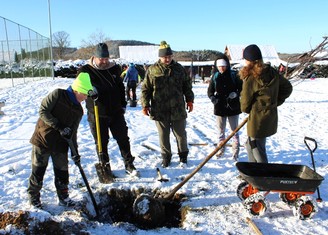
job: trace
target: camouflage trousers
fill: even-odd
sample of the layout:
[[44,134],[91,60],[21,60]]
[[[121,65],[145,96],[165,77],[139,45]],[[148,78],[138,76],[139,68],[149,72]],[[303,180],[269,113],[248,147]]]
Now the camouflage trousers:
[[171,149],[170,139],[170,135],[171,129],[176,139],[178,151],[178,153],[184,153],[189,151],[188,148],[187,140],[186,125],[186,119],[181,119],[183,120],[171,121],[155,121],[158,130],[159,138],[159,142],[162,156],[171,158],[172,154]]

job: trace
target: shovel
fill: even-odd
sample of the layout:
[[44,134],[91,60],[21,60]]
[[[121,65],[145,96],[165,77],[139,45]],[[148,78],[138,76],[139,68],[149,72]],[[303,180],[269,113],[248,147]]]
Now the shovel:
[[[97,216],[99,219],[99,211],[94,197],[88,182],[82,167],[79,161],[74,161],[75,165],[78,167],[88,191],[92,202]],[[70,139],[66,139],[66,140],[68,143],[71,150],[71,156],[77,156],[78,154],[76,149],[71,138]]]
[[181,182],[167,195],[166,194],[165,199],[172,199],[177,191],[191,178],[210,160],[229,140],[245,125],[248,120],[248,117],[244,119],[242,123],[240,123],[238,127],[232,132],[231,132],[229,136],[216,147],[194,170]]
[[155,169],[157,170],[158,178],[157,180],[161,182],[168,182],[169,180],[170,179],[163,178],[162,174],[161,173],[159,168]]
[[105,163],[104,159],[104,155],[102,151],[102,145],[100,129],[99,116],[97,101],[95,98],[94,103],[94,108],[96,125],[97,141],[98,151],[99,163],[96,163],[95,166],[96,170],[99,180],[100,183],[108,184],[113,182],[114,181],[114,177],[112,173],[111,168],[109,163]]
[[195,169],[168,194],[162,199],[157,199],[157,203],[154,202],[156,202],[155,198],[152,199],[153,203],[149,205],[149,209],[145,212],[143,211],[145,207],[141,206],[145,201],[149,202],[149,196],[145,194],[140,195],[134,202],[133,207],[133,212],[139,220],[146,222],[152,221],[152,220],[156,222],[157,216],[156,213],[160,214],[160,212],[153,209],[151,206],[154,205],[153,207],[158,207],[164,203],[163,200],[171,200],[173,199],[176,192],[191,178],[218,152],[247,122],[248,121],[248,117],[247,116],[232,133],[213,150]]

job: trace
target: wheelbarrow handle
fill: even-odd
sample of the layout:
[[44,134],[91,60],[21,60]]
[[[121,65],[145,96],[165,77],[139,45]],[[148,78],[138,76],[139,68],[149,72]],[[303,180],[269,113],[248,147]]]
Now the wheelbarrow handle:
[[[315,139],[309,137],[305,137],[304,140],[304,142],[310,152],[312,164],[314,172],[316,172],[316,170],[313,154],[317,148],[317,143]],[[322,198],[320,196],[319,186],[317,189],[317,194],[318,196],[316,200],[318,202],[322,202]],[[308,144],[308,141],[312,141],[314,143],[314,147],[312,150]]]
[[[317,143],[315,139],[308,137],[304,137],[304,142],[308,149],[313,153],[314,153],[317,148]],[[309,141],[313,142],[315,146],[314,147],[312,150],[308,144],[308,140]]]

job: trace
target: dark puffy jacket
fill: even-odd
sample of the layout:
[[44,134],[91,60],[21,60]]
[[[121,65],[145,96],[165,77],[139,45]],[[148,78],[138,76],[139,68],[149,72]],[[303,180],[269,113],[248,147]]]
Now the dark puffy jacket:
[[[124,108],[126,107],[127,103],[125,99],[125,90],[123,82],[121,78],[120,79],[121,70],[120,66],[115,64],[110,65],[107,69],[101,70],[93,67],[92,62],[93,59],[91,59],[91,63],[83,66],[79,69],[79,73],[84,72],[88,73],[90,77],[92,85],[97,88],[98,94],[98,98],[97,102],[99,114],[100,117],[108,117],[118,113],[122,113]],[[87,111],[94,114],[94,102],[89,96],[86,101]]]
[[292,86],[290,82],[269,65],[266,65],[259,80],[251,76],[245,78],[243,82],[243,88],[241,94],[241,108],[242,112],[249,113],[249,117],[247,125],[247,135],[254,138],[262,138],[270,136],[277,132],[278,120],[278,115],[277,106],[281,105],[290,95],[292,91]]
[[194,96],[192,89],[192,83],[190,77],[189,78],[183,66],[173,60],[170,65],[166,65],[160,62],[160,60],[148,68],[143,82],[141,102],[143,107],[151,107],[150,116],[151,119],[159,121],[172,121],[185,119],[187,117],[186,106],[186,102],[193,102]]
[[35,130],[30,140],[30,143],[41,148],[47,149],[51,151],[60,152],[68,152],[68,145],[66,141],[61,136],[58,130],[62,128],[69,127],[72,129],[73,135],[73,141],[77,148],[76,139],[76,133],[81,119],[83,115],[83,110],[80,104],[74,103],[69,96],[69,91],[61,89],[56,89],[43,99],[40,106],[39,113],[40,117],[36,124]]
[[[207,92],[208,97],[210,98],[213,96],[218,99],[218,103],[214,105],[214,114],[218,116],[231,116],[236,115],[241,113],[240,104],[240,93],[242,89],[242,82],[236,72],[228,69],[222,74],[218,71],[215,72],[209,84]],[[230,92],[235,92],[237,95],[237,97],[233,99],[228,99]]]

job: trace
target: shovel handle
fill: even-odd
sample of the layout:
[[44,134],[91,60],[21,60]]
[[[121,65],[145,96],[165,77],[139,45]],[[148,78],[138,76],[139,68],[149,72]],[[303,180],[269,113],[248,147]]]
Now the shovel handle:
[[[80,162],[75,162],[75,163],[79,169],[81,175],[86,186],[92,202],[96,213],[96,215],[99,219],[99,215],[100,216],[98,207],[96,201],[92,192],[89,184],[83,169]],[[66,139],[67,142],[71,150],[73,156],[76,156],[77,154],[77,150],[74,145],[73,141],[70,137],[70,139]]]
[[189,175],[184,178],[184,180],[179,183],[169,194],[164,197],[167,199],[172,199],[177,191],[191,178],[210,160],[231,138],[245,125],[248,120],[248,117],[244,119],[242,123],[240,123],[238,127],[232,132],[230,134],[227,138],[223,141],[206,157]]
[[99,116],[98,106],[96,100],[94,100],[94,110],[95,114],[96,128],[97,138],[98,152],[99,154],[102,153],[102,145],[100,129]]
[[155,169],[157,170],[157,172],[159,179],[158,180],[162,182],[162,181],[166,182],[170,180],[163,178],[162,174],[161,173],[159,168]]

